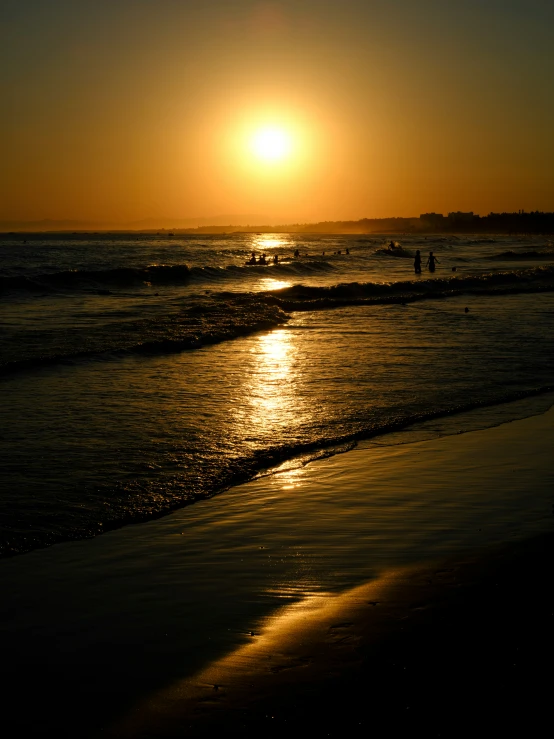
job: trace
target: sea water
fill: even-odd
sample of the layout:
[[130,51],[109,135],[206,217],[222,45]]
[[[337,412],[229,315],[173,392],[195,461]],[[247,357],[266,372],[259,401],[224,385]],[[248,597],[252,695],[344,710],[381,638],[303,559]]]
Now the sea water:
[[[0,277],[2,418],[1,553],[15,554],[61,541],[89,537],[127,523],[143,521],[217,494],[287,462],[304,461],[352,448],[358,441],[399,432],[417,434],[418,423],[436,418],[436,435],[443,433],[440,420],[473,408],[496,407],[486,418],[509,417],[508,401],[529,398],[526,413],[548,406],[546,392],[553,388],[554,244],[545,236],[424,236],[240,234],[213,236],[35,234],[2,236],[0,240]],[[413,254],[433,250],[439,261],[436,272],[414,275]],[[270,265],[246,265],[252,251],[266,254]]]

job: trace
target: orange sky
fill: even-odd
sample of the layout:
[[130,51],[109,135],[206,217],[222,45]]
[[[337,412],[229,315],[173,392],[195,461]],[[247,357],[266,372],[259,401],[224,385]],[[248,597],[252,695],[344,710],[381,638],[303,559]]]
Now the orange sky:
[[[0,186],[0,220],[52,218],[124,223],[145,219],[207,218],[223,214],[258,214],[275,222],[287,222],[416,215],[426,211],[472,210],[478,213],[520,209],[554,210],[554,54],[549,31],[554,20],[553,5],[542,0],[435,1],[309,0],[284,1],[216,0],[203,4],[188,0],[49,0],[6,0],[2,18],[2,94],[5,112],[0,121],[3,170]],[[267,124],[287,131],[293,144],[288,159],[268,163],[254,157],[250,137]]]

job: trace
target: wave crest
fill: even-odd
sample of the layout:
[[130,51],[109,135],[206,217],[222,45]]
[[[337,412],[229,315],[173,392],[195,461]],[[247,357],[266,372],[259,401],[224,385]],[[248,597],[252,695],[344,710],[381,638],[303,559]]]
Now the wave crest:
[[508,293],[550,291],[554,289],[554,266],[542,266],[525,270],[489,273],[478,275],[421,280],[401,281],[393,283],[347,283],[326,287],[316,287],[297,285],[268,293],[267,297],[285,310],[307,310],[322,309],[346,305],[396,303],[411,302],[419,300],[450,297],[463,294],[504,294]]
[[0,276],[0,294],[16,290],[26,290],[30,292],[82,288],[94,288],[128,286],[142,283],[153,284],[182,284],[190,279],[191,271],[187,265],[183,264],[176,265],[152,265],[141,268],[124,267],[105,270],[70,270],[52,273],[44,273],[31,277],[16,275],[12,276],[8,275]]
[[[0,364],[0,374],[9,374],[44,366],[90,359],[98,359],[129,354],[161,354],[199,348],[256,332],[273,328],[286,321],[288,317],[280,307],[256,295],[221,294],[214,298],[196,301],[179,311],[160,316],[119,323],[115,322],[97,333],[89,332],[85,337],[82,331],[69,332],[62,329],[54,337],[50,336],[33,344],[5,346]],[[44,353],[44,345],[55,346],[55,351]]]

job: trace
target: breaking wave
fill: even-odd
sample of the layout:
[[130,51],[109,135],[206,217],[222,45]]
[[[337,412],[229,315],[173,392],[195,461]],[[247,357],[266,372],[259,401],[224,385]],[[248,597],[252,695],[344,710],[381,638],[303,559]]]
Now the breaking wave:
[[0,296],[5,296],[15,292],[44,293],[80,290],[98,292],[107,292],[120,288],[147,285],[151,286],[164,285],[181,285],[196,283],[224,281],[229,278],[260,276],[261,273],[277,277],[297,278],[315,273],[332,271],[337,269],[325,259],[305,256],[299,259],[281,261],[279,264],[257,265],[202,266],[190,267],[186,264],[168,265],[152,265],[138,268],[124,267],[105,270],[71,270],[33,275],[9,274],[0,274]]
[[[0,373],[5,374],[64,362],[126,354],[161,354],[193,349],[275,327],[288,320],[287,312],[331,309],[350,305],[399,304],[431,299],[447,298],[465,294],[491,295],[554,291],[554,266],[541,266],[517,271],[495,272],[480,275],[414,280],[389,283],[344,283],[326,287],[298,285],[264,293],[214,293],[209,296],[189,296],[184,306],[168,302],[167,311],[160,315],[111,322],[97,331],[65,330],[54,336],[40,334],[40,327],[35,332],[36,343],[27,345],[13,344],[3,349]],[[310,265],[303,263],[300,269],[309,269]]]
[[52,273],[42,273],[31,277],[19,275],[6,275],[0,276],[0,294],[16,290],[25,290],[30,292],[75,289],[120,287],[144,283],[153,284],[182,284],[190,279],[191,271],[187,265],[153,265],[142,268],[123,267],[104,270],[71,270]]
[[554,290],[554,266],[541,266],[525,270],[489,273],[480,275],[464,276],[441,279],[414,280],[391,283],[348,283],[325,287],[315,287],[299,285],[268,293],[268,297],[285,310],[292,311],[323,309],[346,305],[414,302],[420,300],[452,297],[463,294],[500,294],[549,291]]
[[[39,336],[36,345],[18,346],[4,351],[0,365],[0,374],[9,374],[40,367],[94,358],[98,359],[131,354],[161,354],[193,349],[246,335],[257,331],[270,329],[285,322],[288,318],[282,309],[256,294],[236,295],[222,294],[211,299],[197,300],[180,310],[160,316],[113,323],[97,332],[63,331],[53,336]],[[44,351],[45,346],[54,347],[51,351]]]

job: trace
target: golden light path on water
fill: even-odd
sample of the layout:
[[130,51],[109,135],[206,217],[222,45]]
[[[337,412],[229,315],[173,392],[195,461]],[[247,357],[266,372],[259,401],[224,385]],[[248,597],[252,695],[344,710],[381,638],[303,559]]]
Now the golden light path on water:
[[294,370],[294,346],[291,340],[291,332],[285,329],[268,333],[260,336],[257,343],[251,350],[254,360],[254,371],[250,377],[251,386],[248,393],[252,415],[252,421],[259,427],[274,428],[276,422],[285,427],[288,423],[291,409],[299,404],[295,393],[293,376]]
[[255,249],[265,250],[269,250],[290,245],[290,241],[273,237],[263,237],[261,238],[254,238],[252,241],[252,247]]
[[290,281],[274,279],[275,278],[264,278],[261,283],[262,289],[270,291],[281,289],[288,287],[290,287],[292,283]]
[[[299,387],[301,380],[299,373],[298,347],[294,340],[294,332],[283,327],[255,337],[247,351],[241,355],[237,365],[237,391],[242,401],[231,405],[231,422],[245,445],[253,450],[257,450],[269,444],[279,444],[282,440],[283,429],[287,429],[291,435],[298,423],[307,422],[311,416]],[[244,435],[244,429],[248,429],[248,434]]]

